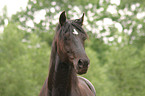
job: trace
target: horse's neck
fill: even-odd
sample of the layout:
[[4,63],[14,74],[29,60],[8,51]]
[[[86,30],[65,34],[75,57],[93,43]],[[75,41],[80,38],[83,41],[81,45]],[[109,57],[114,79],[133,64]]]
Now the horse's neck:
[[[50,93],[49,94],[51,94],[52,88],[54,84],[54,75],[55,69],[56,55],[56,49],[57,51],[55,43],[53,40],[52,47],[50,60],[49,69],[48,82],[48,89]],[[52,95],[50,95],[50,96],[51,96]]]
[[[60,60],[58,55],[57,52],[54,51],[56,51],[55,48],[52,48],[51,59],[50,64],[52,65],[50,65],[48,82],[48,86],[49,92],[50,90],[52,95],[53,93],[53,96],[69,96],[71,89],[73,86],[77,86],[77,77],[76,72],[73,71],[75,71],[73,67],[69,64],[67,64],[60,61],[62,60]],[[55,54],[52,54],[53,53]]]
[[69,96],[69,95],[71,91],[72,86],[77,85],[77,77],[74,71],[74,68],[69,64],[62,62],[61,61],[59,58],[59,56],[57,56],[57,61],[55,65],[54,81],[54,87],[52,92],[57,96],[60,96],[61,93],[61,96]]

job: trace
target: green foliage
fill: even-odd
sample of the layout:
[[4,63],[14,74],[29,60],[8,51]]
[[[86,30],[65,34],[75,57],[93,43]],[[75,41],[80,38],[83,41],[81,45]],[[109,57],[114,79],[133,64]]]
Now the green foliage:
[[108,60],[108,76],[110,81],[113,81],[114,93],[116,94],[112,96],[143,96],[143,94],[145,94],[144,90],[143,92],[145,85],[144,81],[145,77],[145,70],[144,72],[145,65],[143,61],[144,61],[144,56],[142,51],[144,51],[144,49],[138,52],[137,48],[136,48],[132,46],[125,46],[122,48],[112,48],[112,51],[107,55],[109,55]]
[[103,96],[105,96],[105,94],[109,94],[106,96],[111,96],[112,85],[111,87],[112,81],[111,83],[108,79],[107,73],[106,75],[107,71],[107,67],[106,66],[102,66],[100,61],[98,57],[99,54],[95,53],[97,52],[93,50],[89,47],[88,47],[85,49],[88,56],[90,60],[90,66],[88,71],[87,74],[84,75],[84,77],[88,78],[93,84],[96,90],[96,95]]
[[[48,69],[51,47],[50,47],[52,42],[56,26],[58,22],[59,13],[64,10],[66,11],[68,18],[76,16],[80,18],[81,13],[85,12],[84,28],[88,34],[89,38],[86,42],[85,49],[91,63],[87,74],[83,75],[92,82],[96,90],[97,96],[145,96],[145,58],[145,28],[142,26],[145,26],[145,16],[140,13],[144,12],[144,0],[137,1],[133,0],[122,0],[120,5],[113,4],[108,0],[43,0],[29,0],[26,10],[16,13],[18,14],[13,15],[11,19],[7,17],[7,11],[5,6],[3,16],[0,16],[0,27],[5,25],[4,32],[0,34],[0,96],[38,96],[41,88],[48,74]],[[34,16],[38,14],[44,15],[44,19],[42,19],[38,22]],[[107,10],[110,6],[116,10],[116,13],[112,13]],[[9,23],[6,27],[6,20],[9,20]],[[142,18],[138,18],[139,14],[141,14]],[[105,25],[104,22],[109,23]],[[33,25],[29,25],[30,22]],[[116,26],[122,26],[118,28]],[[45,14],[41,14],[44,12]]]
[[[0,95],[3,96],[34,96],[38,95],[39,92],[41,87],[42,87],[44,80],[47,76],[48,71],[47,73],[48,68],[50,51],[48,46],[47,43],[43,42],[39,42],[41,41],[39,37],[37,35],[33,34],[32,33],[28,40],[24,40],[25,34],[25,32],[21,30],[18,29],[16,25],[12,24],[9,24],[5,29],[3,34],[1,34],[0,39],[0,72],[1,76],[0,83],[1,87],[0,88]],[[45,71],[43,73],[43,70],[47,70]]]

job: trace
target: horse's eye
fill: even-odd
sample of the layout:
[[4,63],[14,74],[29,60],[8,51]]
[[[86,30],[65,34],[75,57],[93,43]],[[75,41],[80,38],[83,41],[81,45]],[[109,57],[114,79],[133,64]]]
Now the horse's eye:
[[70,51],[67,51],[67,53],[70,53]]
[[64,37],[64,40],[67,40],[67,37]]
[[79,20],[80,19],[76,19],[75,22],[78,22]]
[[84,41],[88,38],[85,37],[83,37],[82,40]]

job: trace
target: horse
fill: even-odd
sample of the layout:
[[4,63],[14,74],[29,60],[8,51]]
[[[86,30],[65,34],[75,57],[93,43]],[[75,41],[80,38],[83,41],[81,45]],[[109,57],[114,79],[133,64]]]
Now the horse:
[[52,47],[50,61],[49,70],[49,74],[40,92],[39,96],[96,96],[95,88],[94,87],[90,81],[83,77],[77,76],[77,74],[82,75],[80,74],[85,74],[87,71],[90,63],[89,59],[86,54],[84,46],[84,43],[88,36],[82,27],[84,18],[84,12],[81,18],[73,20],[69,20],[66,18],[65,11],[63,11],[60,15],[59,19],[59,23],[56,29],[56,32],[52,43]]

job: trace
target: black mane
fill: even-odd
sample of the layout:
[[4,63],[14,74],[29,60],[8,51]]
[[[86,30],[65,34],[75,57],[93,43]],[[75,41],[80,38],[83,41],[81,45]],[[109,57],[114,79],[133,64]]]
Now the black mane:
[[93,86],[88,80],[77,76],[77,74],[84,74],[87,72],[89,65],[90,62],[85,51],[84,45],[85,39],[83,38],[87,38],[87,34],[86,33],[83,29],[82,27],[84,14],[83,15],[80,19],[72,20],[67,20],[65,14],[65,12],[61,12],[63,13],[60,16],[59,23],[56,29],[56,31],[55,36],[53,41],[52,46],[50,61],[48,78],[46,80],[43,86],[39,96],[95,96],[95,90]]

